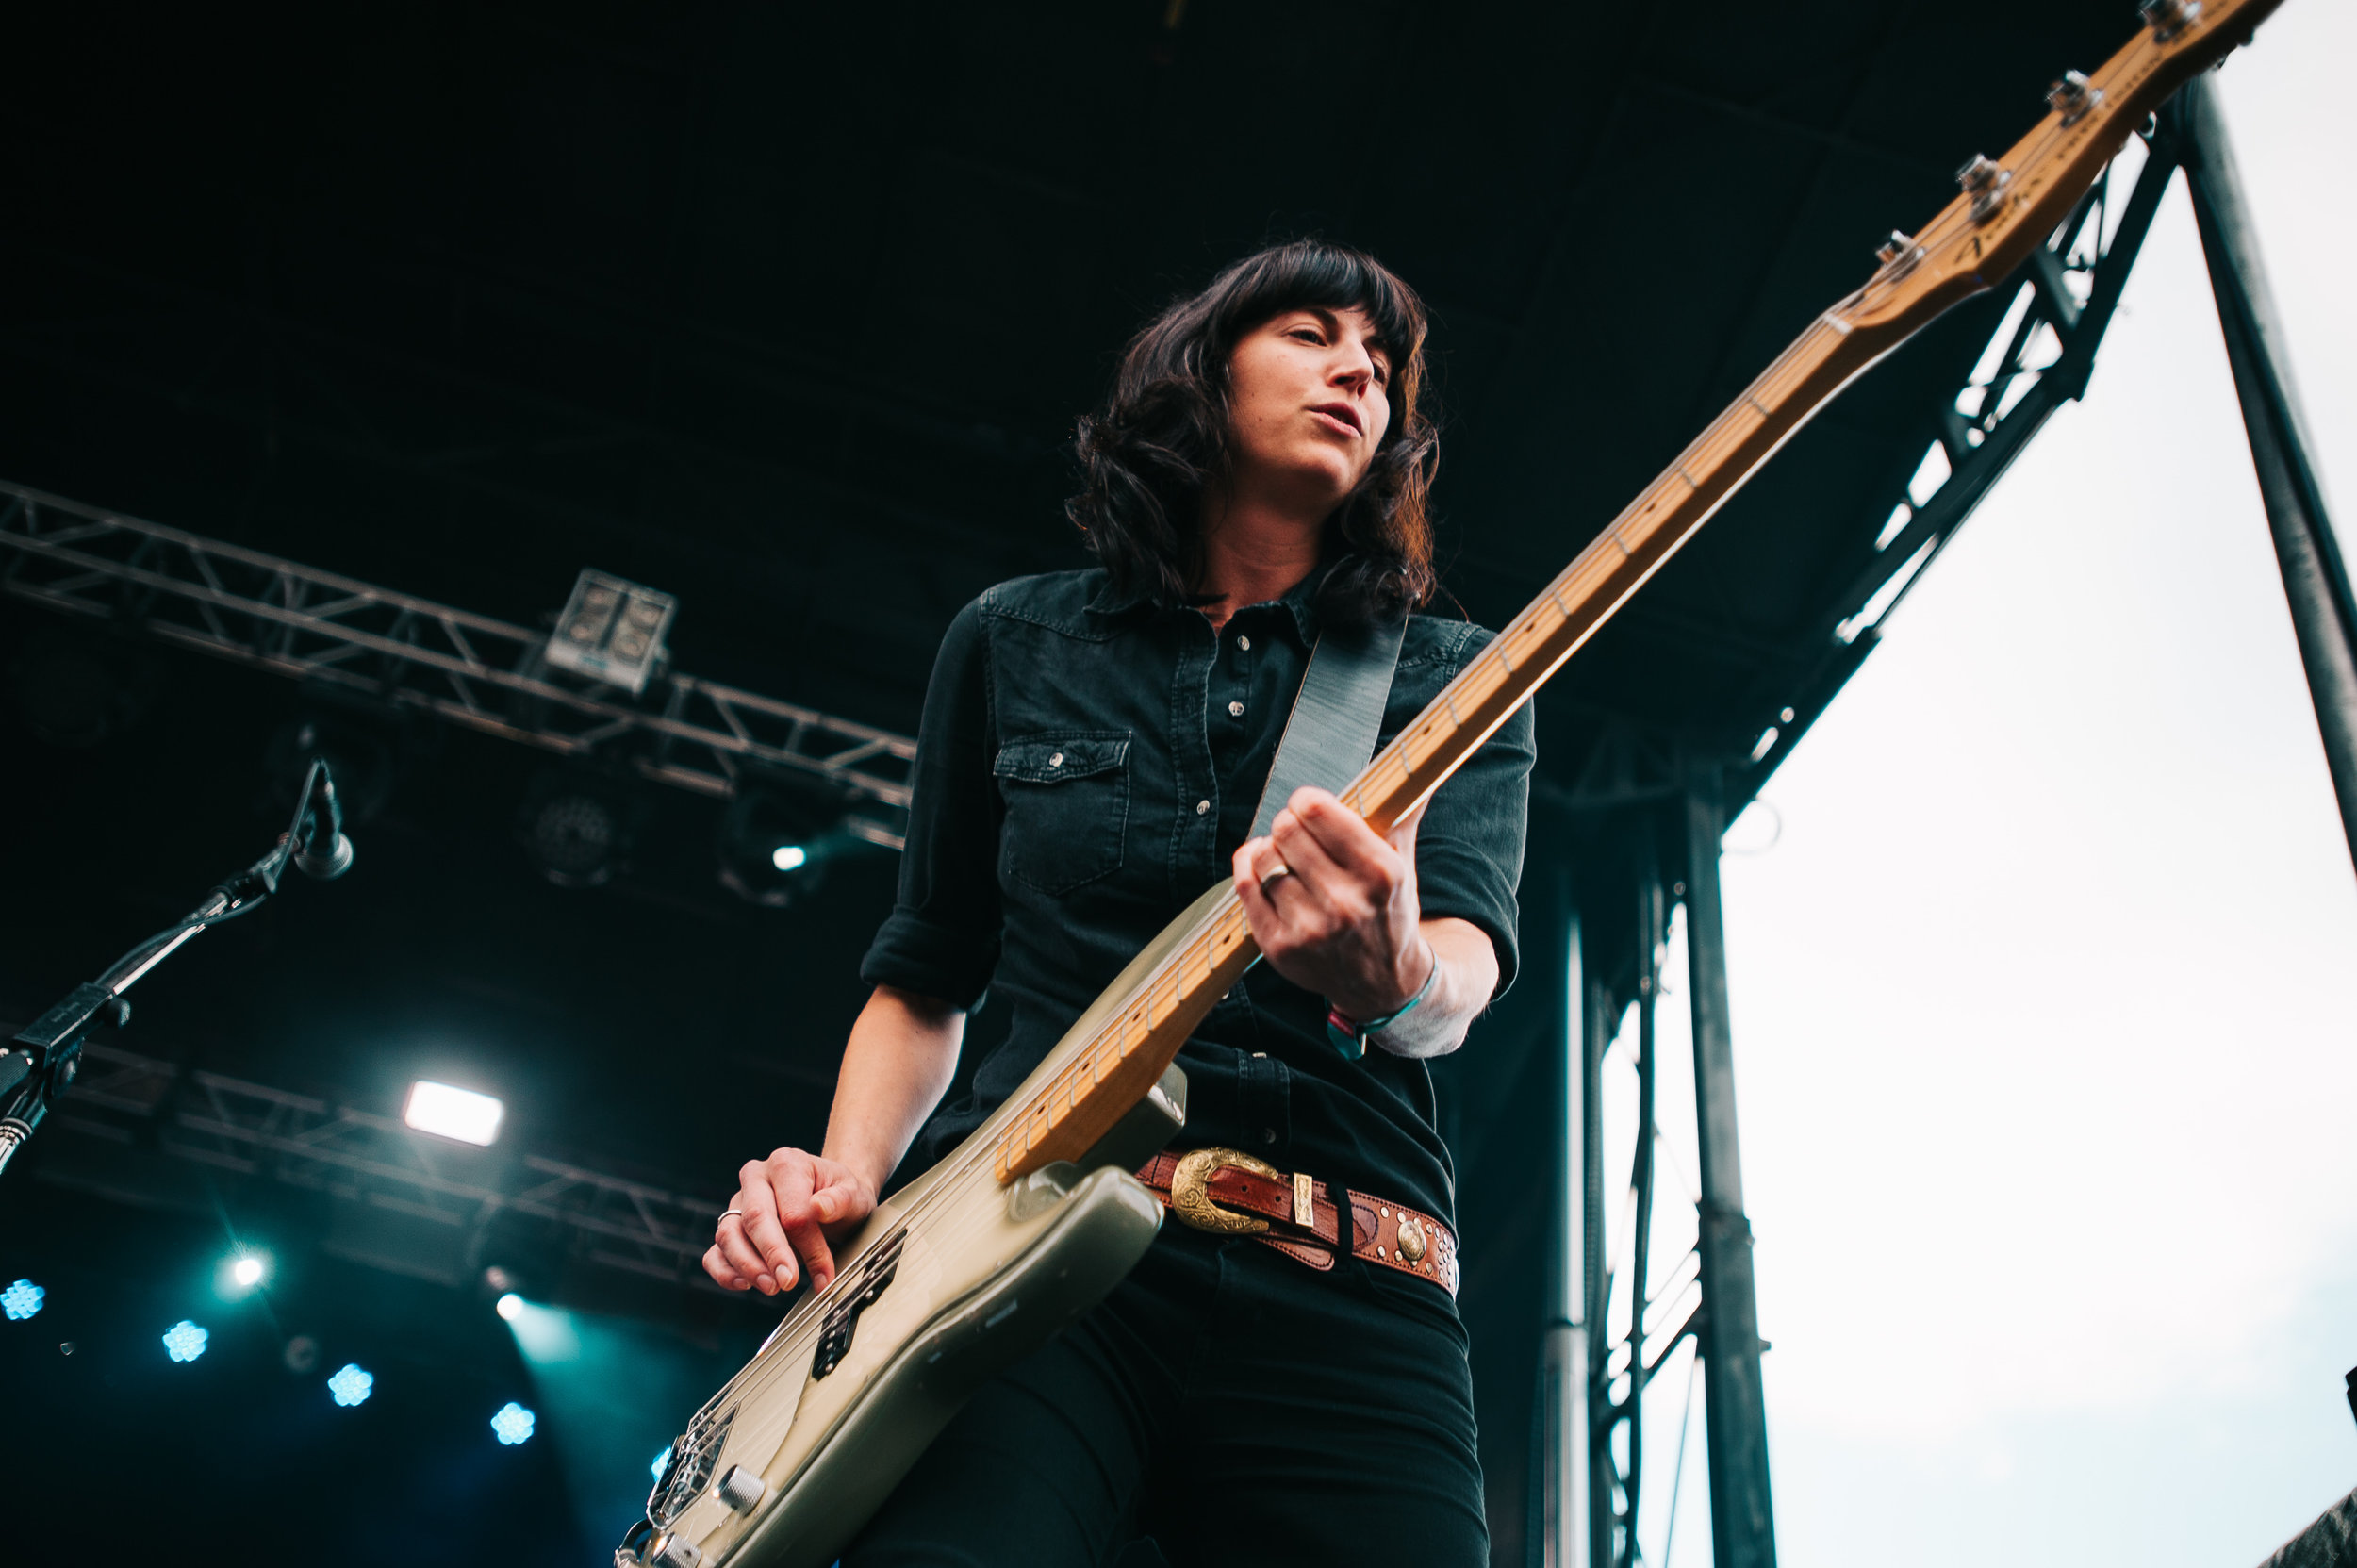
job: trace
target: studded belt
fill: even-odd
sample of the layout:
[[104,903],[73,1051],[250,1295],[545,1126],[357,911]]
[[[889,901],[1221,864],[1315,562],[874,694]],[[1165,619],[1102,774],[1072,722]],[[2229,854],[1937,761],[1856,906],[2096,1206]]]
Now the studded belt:
[[1252,1236],[1298,1262],[1320,1271],[1331,1270],[1342,1248],[1339,1213],[1350,1214],[1349,1250],[1367,1263],[1423,1279],[1456,1296],[1459,1280],[1457,1238],[1443,1223],[1409,1207],[1314,1180],[1305,1173],[1286,1174],[1242,1151],[1215,1147],[1161,1154],[1139,1169],[1136,1176],[1184,1225],[1211,1233]]

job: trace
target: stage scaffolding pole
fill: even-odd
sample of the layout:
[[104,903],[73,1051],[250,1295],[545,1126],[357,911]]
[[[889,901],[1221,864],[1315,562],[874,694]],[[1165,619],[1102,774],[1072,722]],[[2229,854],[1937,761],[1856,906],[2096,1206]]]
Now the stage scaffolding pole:
[[1722,773],[1711,767],[1695,774],[1686,796],[1686,915],[1701,1188],[1698,1238],[1704,1300],[1699,1346],[1703,1360],[1715,1568],[1774,1568],[1775,1560],[1751,1231],[1742,1200],[1719,858],[1725,824]]
[[1579,916],[1566,868],[1558,866],[1553,880],[1554,915],[1551,936],[1562,945],[1554,1019],[1558,1031],[1556,1070],[1550,1086],[1558,1123],[1551,1144],[1550,1203],[1552,1208],[1541,1361],[1541,1544],[1540,1568],[1587,1568],[1590,1339],[1585,1312],[1587,1161],[1586,1060],[1591,1049]]
[[2216,94],[2206,78],[2198,78],[2182,90],[2179,111],[2185,135],[2184,167],[2250,445],[2347,840],[2357,861],[2357,608],[2314,467],[2271,295]]

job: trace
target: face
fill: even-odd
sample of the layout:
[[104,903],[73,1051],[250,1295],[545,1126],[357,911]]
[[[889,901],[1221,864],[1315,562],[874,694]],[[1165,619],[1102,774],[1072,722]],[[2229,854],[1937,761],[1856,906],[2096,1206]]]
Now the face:
[[1389,425],[1388,391],[1392,370],[1388,353],[1374,340],[1372,324],[1360,309],[1311,307],[1283,312],[1247,333],[1234,348],[1228,375],[1234,488],[1322,520],[1363,477]]

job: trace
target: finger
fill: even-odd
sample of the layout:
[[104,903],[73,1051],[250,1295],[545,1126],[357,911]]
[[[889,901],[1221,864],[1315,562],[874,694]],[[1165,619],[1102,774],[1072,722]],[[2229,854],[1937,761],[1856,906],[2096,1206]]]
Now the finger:
[[796,1259],[807,1260],[809,1252],[803,1234],[815,1230],[818,1223],[809,1207],[815,1185],[812,1158],[799,1150],[783,1151],[766,1163],[768,1191],[764,1196],[774,1203],[769,1216],[780,1231],[775,1240],[783,1245],[776,1251],[764,1250],[783,1287],[791,1289],[800,1272]]
[[812,1212],[821,1224],[829,1227],[864,1217],[868,1209],[865,1193],[848,1169],[821,1160],[816,1166],[816,1174],[827,1182],[814,1193],[811,1201]]
[[760,1276],[755,1284],[773,1283],[777,1289],[792,1289],[797,1278],[793,1252],[781,1221],[776,1160],[750,1164],[743,1174],[744,1187],[741,1197],[743,1230],[750,1248],[755,1252],[757,1261],[751,1276]]
[[775,1284],[756,1250],[747,1239],[742,1215],[724,1217],[718,1225],[715,1243],[725,1262],[742,1277],[765,1294],[775,1294]]
[[804,1263],[814,1290],[823,1290],[836,1275],[836,1269],[830,1246],[819,1224],[815,1218],[805,1224],[787,1228],[788,1240]]
[[1256,941],[1265,954],[1281,929],[1281,918],[1268,894],[1261,886],[1250,857],[1256,845],[1264,845],[1266,840],[1250,840],[1237,850],[1232,863],[1235,891],[1244,910]]
[[1370,910],[1378,895],[1349,868],[1338,863],[1326,847],[1291,810],[1279,814],[1275,825],[1274,839],[1321,917],[1359,917]]
[[[1322,849],[1336,866],[1379,894],[1378,901],[1386,901],[1400,882],[1402,874],[1399,851],[1374,832],[1363,818],[1326,792],[1307,789],[1297,790],[1287,807],[1298,828]],[[1280,834],[1278,846],[1289,861],[1294,860],[1294,842]]]
[[726,1260],[717,1241],[702,1256],[701,1263],[707,1273],[714,1280],[724,1288],[732,1290],[743,1290],[748,1288],[748,1282]]

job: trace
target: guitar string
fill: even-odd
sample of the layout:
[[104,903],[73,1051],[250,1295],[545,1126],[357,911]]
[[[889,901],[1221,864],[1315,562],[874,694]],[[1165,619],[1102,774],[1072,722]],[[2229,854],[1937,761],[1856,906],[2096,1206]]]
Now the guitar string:
[[[1184,961],[1197,955],[1207,938],[1215,938],[1220,928],[1241,908],[1232,891],[1211,909],[1172,954],[1142,980],[1131,995],[1141,999],[1124,1006],[1106,1030],[1101,1030],[1027,1103],[1023,1114],[1010,1118],[1006,1129],[966,1156],[960,1167],[909,1208],[894,1230],[904,1236],[922,1219],[954,1197],[964,1197],[985,1174],[997,1179],[990,1166],[999,1146],[1052,1097],[1064,1079],[1077,1076],[1080,1067],[1092,1065],[1114,1030],[1124,1028],[1141,1004],[1147,1008],[1150,1033],[1153,995]],[[1750,394],[1788,369],[1807,350],[1821,345],[1823,337],[1834,332],[1825,318],[1854,303],[1858,308],[1887,299],[1903,277],[1885,267],[1848,298],[1810,323],[1786,349],[1747,385],[1744,394],[1725,409],[1689,443],[1672,469],[1657,478],[1548,585],[1548,588],[1484,649],[1484,655],[1502,654],[1500,644],[1507,642],[1543,604],[1554,608],[1566,621],[1573,618],[1557,598],[1560,586],[1604,541],[1618,542],[1618,530],[1646,498],[1665,487],[1671,475],[1682,471],[1687,458],[1726,433],[1742,408],[1758,408]],[[700,1418],[735,1395],[740,1405],[746,1385],[758,1381],[766,1394],[789,1367],[799,1368],[799,1349],[824,1332],[825,1312],[817,1306],[823,1296],[814,1296],[804,1305],[810,1314],[799,1328],[773,1339],[697,1413]],[[1417,732],[1435,709],[1447,705],[1452,723],[1461,729],[1449,700],[1475,666],[1470,664],[1343,793],[1345,802],[1359,797],[1387,764],[1400,768],[1403,784],[1412,782],[1416,769],[1405,757],[1403,742]],[[1952,201],[1911,243],[1928,255],[1970,223],[1969,202]],[[2020,160],[2026,168],[2041,162],[2066,129],[2058,117]],[[2132,41],[2127,59],[2108,65],[2102,81],[2090,84],[2102,91],[2140,61],[2142,52]],[[881,1249],[870,1249],[832,1283],[839,1286],[854,1277],[861,1281],[875,1270],[867,1262]],[[1131,1048],[1125,1044],[1115,1052],[1117,1057],[1127,1057]],[[1075,1082],[1070,1088],[1075,1100],[1083,1090]],[[2117,119],[2125,111],[2113,107],[2106,116]],[[1208,952],[1200,954],[1208,966],[1216,966]],[[1777,413],[1785,412],[1785,400],[1778,401]],[[1504,665],[1510,678],[1514,667]],[[1712,465],[1714,481],[1720,465]],[[1827,400],[1819,399],[1810,411]]]

